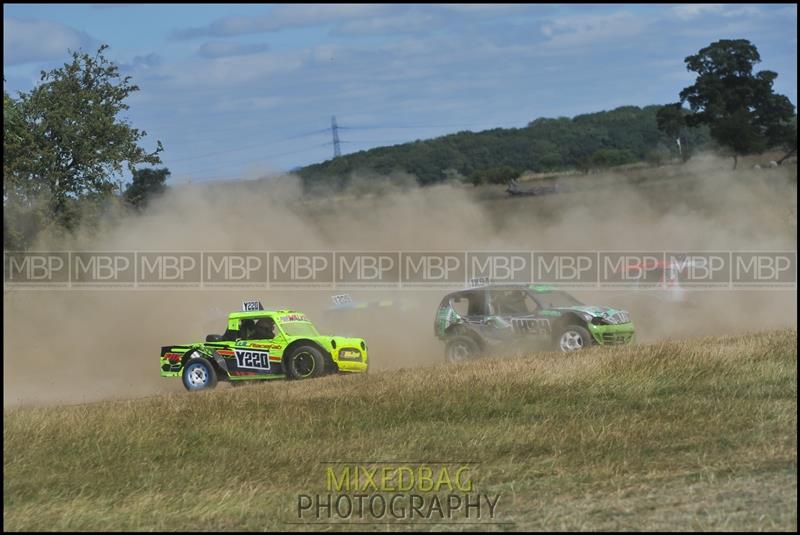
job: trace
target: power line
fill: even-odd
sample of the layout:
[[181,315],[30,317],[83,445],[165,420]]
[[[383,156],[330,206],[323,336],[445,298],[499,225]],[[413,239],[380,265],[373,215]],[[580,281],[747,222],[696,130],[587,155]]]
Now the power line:
[[[198,160],[266,147],[288,141],[312,136],[330,132],[332,136],[332,141],[283,152],[263,154],[256,158],[246,160],[233,164],[234,168],[272,158],[304,152],[325,146],[333,145],[334,151],[334,158],[341,156],[341,143],[348,143],[352,144],[359,143],[369,144],[380,143],[410,143],[409,139],[355,140],[340,140],[338,130],[412,129],[446,128],[467,127],[475,127],[480,125],[474,123],[426,124],[382,124],[346,126],[339,126],[335,116],[331,116],[331,128],[320,129],[303,132],[275,140],[202,154],[196,156],[173,159],[164,163],[170,164]],[[205,177],[201,175],[197,178],[225,178],[231,175],[220,175],[209,177]]]
[[[328,133],[330,129],[326,128],[317,130],[300,133],[280,139],[267,141],[267,143],[281,143],[286,141]],[[224,141],[217,137],[201,137],[199,138],[190,137],[186,138],[182,138],[177,144],[178,146],[193,143],[213,141]],[[212,133],[231,132],[241,132],[242,128],[234,127],[236,128],[220,129],[214,129]],[[175,145],[176,143],[169,141],[170,145]],[[254,125],[262,128],[263,128],[263,125]],[[186,143],[181,143],[181,141],[186,141]]]
[[[261,147],[265,146],[263,142],[257,144],[251,145],[209,153],[199,156],[175,159],[171,160],[172,163],[178,162],[187,161],[222,155]],[[300,134],[269,142],[274,144],[309,136],[308,132],[306,134]],[[314,133],[327,132],[327,128],[326,130],[312,132]]]
[[[330,145],[330,142],[307,147],[278,153],[266,154],[256,158],[241,161],[229,167],[238,168],[250,164],[258,162],[262,162],[266,159],[274,158],[308,151],[317,148],[319,148]],[[233,178],[229,175],[205,176],[201,174],[194,174],[193,176],[204,179],[221,178]],[[207,172],[217,172],[222,171],[217,169],[212,169]],[[188,171],[186,174],[190,174]]]
[[415,124],[396,125],[388,124],[345,126],[339,126],[339,129],[346,130],[387,129],[399,129],[416,128],[420,129],[425,128],[447,128],[470,127],[474,127],[491,126],[496,127],[496,123],[457,123],[455,124]]
[[338,128],[335,115],[331,117],[331,129],[333,141],[332,140],[334,151],[334,158],[341,156],[341,152],[340,143],[338,132]]

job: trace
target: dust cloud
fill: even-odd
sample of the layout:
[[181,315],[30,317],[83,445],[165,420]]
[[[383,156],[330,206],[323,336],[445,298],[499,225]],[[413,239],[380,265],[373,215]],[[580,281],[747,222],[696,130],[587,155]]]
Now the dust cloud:
[[[684,165],[559,178],[568,192],[550,196],[509,198],[500,186],[471,187],[453,183],[419,189],[408,175],[377,177],[361,172],[346,192],[304,195],[296,176],[284,176],[225,184],[177,186],[152,202],[145,214],[129,215],[102,228],[79,231],[67,241],[38,243],[35,250],[112,251],[248,251],[263,250],[374,251],[499,250],[658,251],[795,250],[797,236],[796,163],[776,169],[730,171],[730,161],[701,156]],[[242,299],[259,298],[266,307],[304,310],[323,332],[364,337],[369,345],[372,369],[382,370],[442,363],[443,348],[433,335],[434,311],[446,290],[349,290],[358,300],[392,299],[403,306],[381,307],[364,314],[332,315],[325,312],[333,290],[171,290],[139,289],[5,290],[4,295],[4,406],[80,402],[182,391],[179,379],[160,379],[157,359],[160,346],[202,340],[206,334],[223,332],[226,313],[239,308]],[[623,307],[631,311],[640,341],[796,326],[796,291],[694,291],[686,303],[671,303],[652,291],[572,291],[583,302]]]

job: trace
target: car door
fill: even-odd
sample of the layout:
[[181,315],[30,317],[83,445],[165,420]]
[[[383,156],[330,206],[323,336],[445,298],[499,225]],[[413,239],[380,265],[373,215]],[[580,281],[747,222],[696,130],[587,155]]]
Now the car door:
[[493,289],[490,293],[490,305],[492,313],[497,319],[497,323],[506,327],[505,336],[512,339],[526,341],[541,341],[549,338],[550,328],[550,321],[539,314],[539,306],[530,294],[523,289],[511,288],[504,289]]
[[[231,375],[256,378],[262,378],[283,373],[281,362],[283,351],[286,346],[285,337],[276,324],[270,336],[262,332],[255,332],[247,327],[247,320],[242,320],[240,324],[240,337],[236,340],[231,361],[229,363],[229,370]],[[270,319],[274,325],[274,320]]]

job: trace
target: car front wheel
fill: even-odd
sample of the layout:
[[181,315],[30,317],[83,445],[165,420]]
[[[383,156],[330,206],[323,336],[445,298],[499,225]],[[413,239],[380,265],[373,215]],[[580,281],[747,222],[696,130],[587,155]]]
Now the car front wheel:
[[576,325],[570,325],[561,331],[557,339],[557,349],[563,352],[568,352],[577,351],[589,347],[592,343],[592,338],[589,332],[583,327]]
[[450,363],[457,363],[470,360],[480,356],[480,348],[476,342],[471,338],[466,336],[455,336],[449,339],[446,344],[445,351],[446,361]]
[[292,351],[285,359],[284,366],[286,374],[289,379],[304,379],[317,377],[323,374],[325,370],[325,360],[321,351],[316,347],[309,345],[304,345],[294,348]]

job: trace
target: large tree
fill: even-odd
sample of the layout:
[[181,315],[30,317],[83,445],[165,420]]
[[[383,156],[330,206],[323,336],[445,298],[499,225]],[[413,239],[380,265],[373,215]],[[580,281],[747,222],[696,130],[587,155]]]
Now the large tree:
[[[138,145],[147,133],[131,126],[121,114],[130,107],[124,101],[140,87],[131,83],[130,77],[121,77],[118,67],[102,55],[108,45],[102,45],[94,55],[78,52],[71,52],[72,61],[50,71],[42,71],[40,83],[29,92],[20,92],[17,100],[4,94],[4,117],[9,110],[13,111],[11,120],[4,119],[4,235],[17,247],[27,245],[37,230],[48,224],[56,224],[68,229],[78,222],[84,204],[102,202],[103,198],[117,192],[118,180],[126,168],[132,172],[136,164],[161,164],[158,154],[163,150],[160,141],[152,153]],[[18,226],[18,217],[24,216],[31,219],[25,229]]]
[[139,209],[144,208],[151,199],[158,195],[162,194],[166,189],[166,181],[171,172],[166,168],[154,169],[145,168],[133,170],[132,181],[127,187],[123,195],[124,199],[132,206]]
[[695,83],[680,92],[681,103],[688,102],[692,113],[685,118],[688,125],[708,124],[712,137],[722,146],[727,147],[734,156],[734,169],[739,155],[760,152],[766,149],[786,145],[790,130],[790,123],[794,114],[794,106],[788,98],[773,91],[773,83],[778,74],[767,70],[754,73],[754,67],[761,59],[756,47],[745,39],[716,41],[695,54],[685,58],[687,69],[698,74]]
[[656,114],[656,118],[658,129],[666,134],[671,140],[675,140],[677,145],[680,157],[685,161],[688,157],[688,150],[684,149],[681,139],[681,135],[686,125],[684,110],[680,102],[661,107]]

